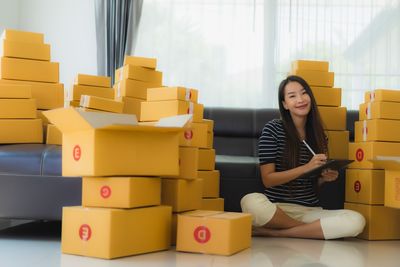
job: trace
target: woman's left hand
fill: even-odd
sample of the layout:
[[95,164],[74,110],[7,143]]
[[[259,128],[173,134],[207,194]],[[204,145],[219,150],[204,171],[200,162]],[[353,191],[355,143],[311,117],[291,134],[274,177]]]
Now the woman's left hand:
[[330,182],[335,181],[338,177],[339,174],[338,171],[329,169],[326,169],[322,171],[320,179],[321,182]]

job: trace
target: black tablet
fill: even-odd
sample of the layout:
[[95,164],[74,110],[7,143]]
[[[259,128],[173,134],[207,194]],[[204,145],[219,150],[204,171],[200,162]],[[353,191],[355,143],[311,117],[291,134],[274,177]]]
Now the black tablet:
[[332,160],[328,160],[325,164],[318,167],[301,175],[298,177],[296,178],[301,178],[305,177],[316,176],[317,174],[318,178],[320,176],[322,171],[326,169],[339,170],[344,168],[348,165],[352,163],[355,160],[341,159],[330,159]]

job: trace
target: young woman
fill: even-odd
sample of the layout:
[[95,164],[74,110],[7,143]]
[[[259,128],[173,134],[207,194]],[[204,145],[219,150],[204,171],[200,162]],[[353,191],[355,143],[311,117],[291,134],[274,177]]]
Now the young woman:
[[[350,210],[325,210],[318,206],[319,202],[317,194],[318,188],[321,184],[336,180],[339,172],[332,170],[324,170],[320,177],[298,177],[315,168],[324,164],[327,159],[327,142],[320,117],[313,94],[308,84],[299,76],[290,76],[281,82],[278,95],[281,118],[270,121],[265,126],[259,141],[259,153],[262,181],[266,188],[265,193],[252,193],[243,197],[241,201],[242,211],[253,214],[253,235],[281,237],[291,237],[321,239],[331,239],[355,236],[362,232],[365,225],[365,219],[361,214]],[[314,156],[306,144],[316,153]]]

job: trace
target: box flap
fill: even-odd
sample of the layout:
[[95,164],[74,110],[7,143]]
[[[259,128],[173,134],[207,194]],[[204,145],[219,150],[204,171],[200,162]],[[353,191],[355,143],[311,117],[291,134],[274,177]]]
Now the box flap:
[[183,114],[185,115],[180,115],[162,118],[155,124],[155,126],[160,127],[178,127],[182,128],[183,127],[192,120],[193,114]]
[[203,210],[196,210],[192,211],[181,213],[179,215],[195,217],[208,217],[213,216],[215,215],[224,213],[223,211],[219,211]]

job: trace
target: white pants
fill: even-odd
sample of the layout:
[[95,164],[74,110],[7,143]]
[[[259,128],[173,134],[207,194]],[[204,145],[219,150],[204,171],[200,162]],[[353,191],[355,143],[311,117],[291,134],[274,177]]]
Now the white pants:
[[361,233],[365,225],[365,218],[360,213],[350,210],[325,210],[320,207],[309,207],[295,204],[285,203],[272,203],[264,194],[258,193],[252,193],[244,196],[241,200],[241,206],[243,212],[252,214],[253,218],[253,226],[263,226],[269,222],[275,214],[277,207],[283,210],[286,214],[292,218],[305,223],[310,223],[319,219],[325,239],[333,239],[345,237],[354,237]]

